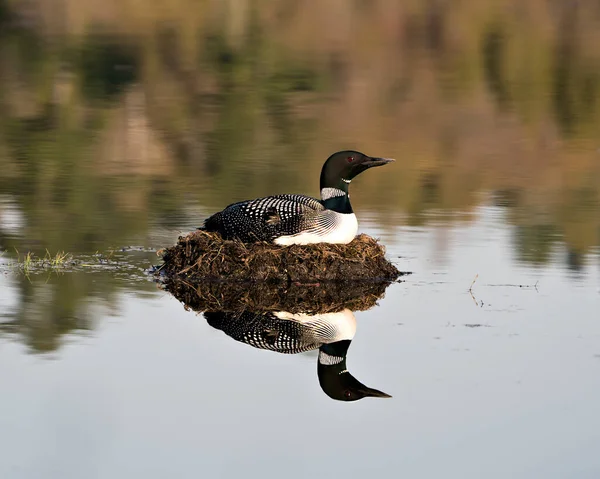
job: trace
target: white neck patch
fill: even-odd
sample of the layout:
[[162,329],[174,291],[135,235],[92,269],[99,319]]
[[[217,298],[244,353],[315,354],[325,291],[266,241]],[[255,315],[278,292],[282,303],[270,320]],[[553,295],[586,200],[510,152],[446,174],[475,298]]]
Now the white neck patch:
[[319,352],[318,362],[322,365],[335,365],[341,363],[344,359],[343,357],[330,355],[322,351]]
[[321,189],[321,199],[324,201],[331,198],[335,197],[339,197],[346,196],[346,192],[340,189],[336,188],[331,188],[327,187]]
[[342,178],[342,182],[343,181],[348,184],[352,183],[350,182],[352,181],[344,178]]

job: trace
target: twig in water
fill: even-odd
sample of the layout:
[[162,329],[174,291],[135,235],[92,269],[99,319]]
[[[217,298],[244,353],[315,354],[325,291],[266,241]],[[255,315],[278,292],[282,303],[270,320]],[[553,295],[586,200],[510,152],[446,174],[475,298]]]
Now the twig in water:
[[469,291],[468,291],[476,306],[480,306],[479,305],[472,291],[471,290],[470,288]]
[[539,282],[538,280],[534,285],[528,284],[512,284],[508,283],[504,284],[487,284],[484,286],[495,287],[512,287],[524,289],[535,289],[537,292],[538,290],[537,286]]
[[475,283],[478,278],[478,274],[476,274],[476,275],[472,282],[468,291],[470,292],[472,291],[472,287],[473,287]]
[[484,302],[482,301],[478,302],[472,290],[473,287],[478,278],[478,274],[477,273],[471,284],[468,290],[468,291],[476,306],[481,308],[484,306]]

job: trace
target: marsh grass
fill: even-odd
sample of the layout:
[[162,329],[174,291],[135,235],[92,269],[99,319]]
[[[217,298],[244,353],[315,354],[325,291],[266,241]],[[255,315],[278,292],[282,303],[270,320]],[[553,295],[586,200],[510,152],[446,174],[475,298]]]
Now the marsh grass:
[[17,256],[15,260],[8,263],[8,267],[13,271],[20,272],[28,276],[33,273],[44,271],[50,271],[57,272],[62,271],[75,263],[72,254],[60,251],[53,255],[47,250],[45,255],[41,257],[36,256],[35,253],[29,251],[23,255],[15,248]]
[[55,277],[79,273],[85,273],[96,274],[109,272],[120,279],[125,281],[152,280],[145,274],[150,264],[150,259],[142,259],[138,256],[133,256],[125,252],[120,253],[111,249],[106,252],[96,252],[92,254],[74,254],[61,251],[52,254],[48,249],[42,257],[31,251],[22,253],[15,248],[15,255],[7,250],[0,252],[0,256],[3,260],[0,264],[0,273],[25,277],[30,283],[45,278],[46,282]]

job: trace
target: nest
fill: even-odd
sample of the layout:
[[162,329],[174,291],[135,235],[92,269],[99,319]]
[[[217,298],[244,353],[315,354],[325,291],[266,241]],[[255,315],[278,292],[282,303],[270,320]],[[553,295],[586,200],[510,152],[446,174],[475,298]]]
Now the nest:
[[313,314],[337,312],[347,308],[353,311],[363,311],[374,307],[379,299],[383,298],[386,289],[390,282],[338,282],[315,285],[306,285],[295,283],[287,285],[268,285],[264,283],[252,283],[206,282],[195,285],[176,279],[167,279],[162,286],[189,309],[199,312],[204,311],[215,312],[266,311],[286,311],[292,313],[302,313]]
[[340,281],[393,281],[403,274],[390,262],[385,257],[385,248],[368,235],[362,234],[356,237],[351,243],[343,245],[325,243],[306,245],[293,245],[284,247],[268,243],[254,243],[248,244],[235,240],[225,240],[217,233],[199,230],[180,237],[176,245],[162,250],[163,265],[157,270],[167,278],[177,278],[193,284],[197,284],[208,281],[290,283],[308,283]]

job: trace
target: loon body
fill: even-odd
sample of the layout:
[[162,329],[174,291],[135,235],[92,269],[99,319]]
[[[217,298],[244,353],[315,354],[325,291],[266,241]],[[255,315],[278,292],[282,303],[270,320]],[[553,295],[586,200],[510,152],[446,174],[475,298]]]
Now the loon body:
[[386,164],[395,160],[386,158],[373,158],[356,151],[340,151],[329,157],[322,168],[320,180],[321,200],[304,195],[288,194],[277,195],[234,203],[205,220],[203,229],[220,233],[224,239],[238,239],[244,242],[264,241],[282,245],[319,243],[323,242],[345,244],[351,242],[358,232],[358,223],[349,201],[348,188],[352,178],[369,168]]
[[203,313],[208,323],[234,339],[259,349],[264,349],[287,354],[294,354],[319,349],[317,371],[320,387],[330,397],[337,400],[352,401],[368,397],[386,398],[390,396],[380,391],[367,387],[356,379],[346,368],[346,357],[348,349],[356,331],[356,318],[350,310],[346,309],[338,313],[310,314],[295,314],[287,312],[244,312],[240,313],[208,312]]
[[285,354],[295,354],[317,349],[323,344],[344,340],[350,340],[354,337],[356,330],[356,322],[354,314],[348,309],[337,313],[329,313],[313,315],[305,314],[295,314],[287,312],[269,312],[259,313],[246,311],[236,314],[221,312],[205,312],[204,315],[209,325],[220,330],[237,341],[242,342],[259,349],[264,349]]

